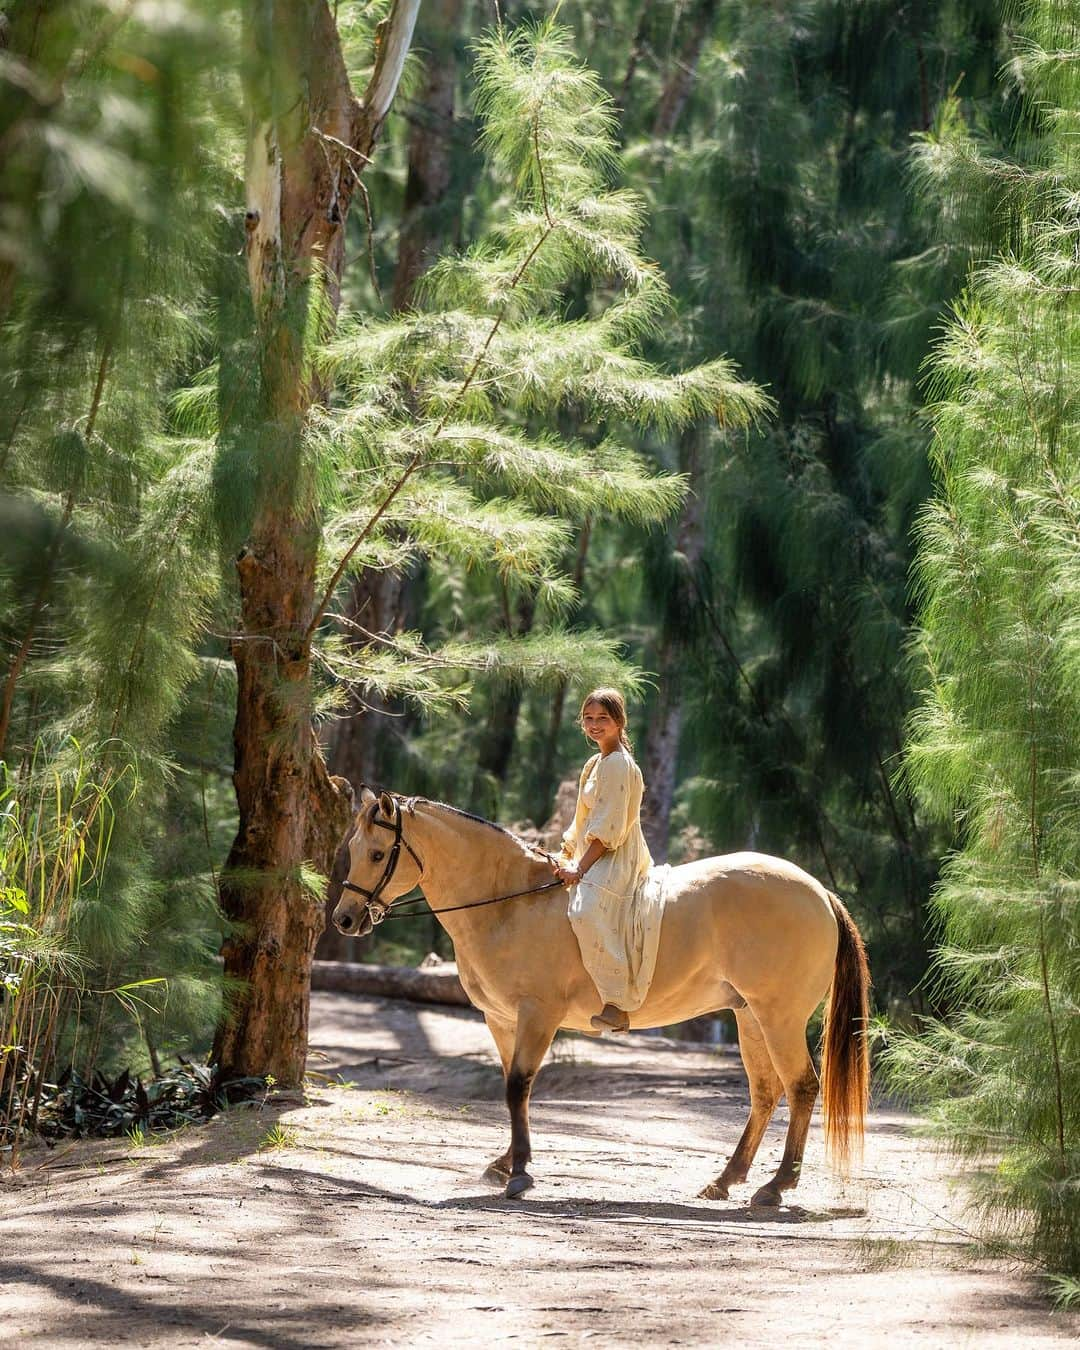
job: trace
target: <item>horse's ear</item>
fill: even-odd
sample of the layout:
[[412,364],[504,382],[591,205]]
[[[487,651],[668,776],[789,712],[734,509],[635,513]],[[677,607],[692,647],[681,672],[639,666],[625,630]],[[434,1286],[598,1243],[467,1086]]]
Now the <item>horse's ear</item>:
[[378,801],[379,809],[384,817],[392,818],[395,810],[395,803],[392,794],[384,791],[380,795]]
[[357,810],[355,818],[355,826],[360,829],[375,815],[378,800],[374,792],[366,785],[362,785],[355,803]]

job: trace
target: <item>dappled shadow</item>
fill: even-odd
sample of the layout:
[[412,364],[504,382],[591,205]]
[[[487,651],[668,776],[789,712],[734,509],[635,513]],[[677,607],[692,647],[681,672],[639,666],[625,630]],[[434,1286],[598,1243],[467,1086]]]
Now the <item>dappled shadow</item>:
[[[294,1309],[275,1309],[270,1326],[254,1311],[246,1311],[233,1296],[199,1306],[190,1300],[181,1306],[171,1305],[153,1287],[142,1294],[85,1276],[71,1277],[27,1262],[0,1260],[0,1285],[28,1285],[40,1291],[48,1291],[74,1306],[69,1319],[61,1315],[51,1319],[48,1334],[49,1343],[98,1344],[139,1341],[148,1333],[160,1334],[163,1327],[175,1327],[177,1332],[196,1331],[214,1340],[243,1342],[273,1350],[313,1350],[327,1343],[319,1328],[321,1324],[332,1325],[340,1316],[340,1305],[322,1307],[308,1302]],[[372,1314],[360,1318],[360,1324],[375,1328],[381,1319]],[[351,1319],[359,1316],[354,1309],[349,1311]],[[20,1343],[29,1344],[29,1336]]]

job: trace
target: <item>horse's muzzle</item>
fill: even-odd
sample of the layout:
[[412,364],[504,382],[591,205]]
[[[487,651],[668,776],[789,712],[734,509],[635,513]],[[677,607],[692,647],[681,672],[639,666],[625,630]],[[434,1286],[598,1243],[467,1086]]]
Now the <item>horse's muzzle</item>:
[[357,916],[352,907],[343,909],[339,906],[333,916],[334,925],[342,935],[353,937],[364,937],[373,930],[373,922],[369,911],[366,905]]

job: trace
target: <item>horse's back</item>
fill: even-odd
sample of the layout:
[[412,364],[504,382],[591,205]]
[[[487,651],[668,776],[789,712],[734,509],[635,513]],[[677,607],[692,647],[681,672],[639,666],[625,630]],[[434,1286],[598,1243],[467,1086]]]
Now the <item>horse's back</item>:
[[815,1006],[829,986],[836,954],[837,924],[827,891],[816,879],[792,862],[760,853],[742,852],[699,860],[673,867],[668,875],[659,953],[649,1002],[667,1003],[693,988],[708,1002],[707,988],[727,983],[752,1005],[766,1005],[782,999]]

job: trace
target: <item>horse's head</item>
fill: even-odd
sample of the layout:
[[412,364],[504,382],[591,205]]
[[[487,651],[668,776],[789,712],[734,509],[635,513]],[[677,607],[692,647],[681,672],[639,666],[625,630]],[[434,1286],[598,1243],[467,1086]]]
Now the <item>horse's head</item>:
[[386,792],[377,795],[365,786],[361,789],[360,807],[349,844],[349,869],[340,900],[333,913],[333,921],[340,932],[352,936],[364,936],[383,919],[395,899],[413,889],[419,881],[423,866],[403,833],[403,804],[406,817],[412,812],[402,799]]

